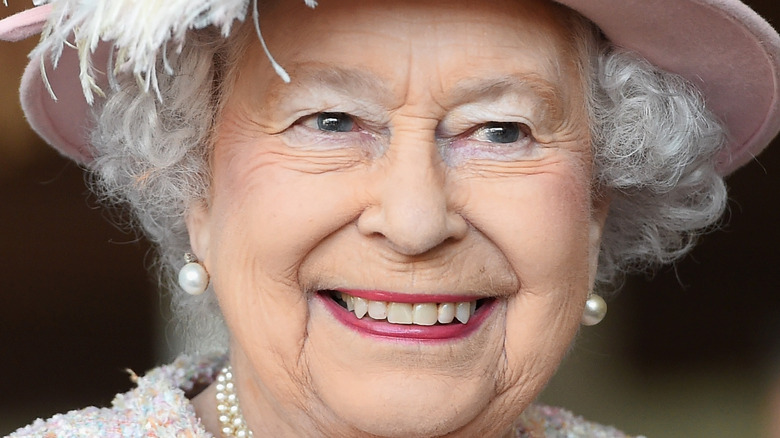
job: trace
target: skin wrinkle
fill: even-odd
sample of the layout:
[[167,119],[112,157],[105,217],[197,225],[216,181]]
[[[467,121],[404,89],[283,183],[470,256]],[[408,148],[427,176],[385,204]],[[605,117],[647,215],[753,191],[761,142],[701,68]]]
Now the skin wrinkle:
[[[540,143],[547,143],[551,141],[545,133],[555,130],[557,124],[565,123],[560,110],[562,106],[560,94],[549,82],[539,78],[537,74],[526,74],[498,79],[484,79],[472,80],[456,86],[455,91],[451,93],[452,97],[442,108],[451,107],[463,102],[489,101],[499,95],[507,96],[512,89],[518,89],[518,94],[524,94],[520,90],[528,89],[532,95],[542,97],[534,106],[540,112],[535,118],[544,122],[546,129],[534,128],[532,133]],[[272,91],[268,93],[275,100],[295,107],[294,102],[304,99],[310,99],[311,89],[315,84],[320,88],[331,89],[338,94],[345,95],[338,100],[358,100],[368,107],[374,109],[367,112],[372,114],[391,112],[386,109],[382,111],[378,109],[391,107],[387,102],[372,103],[355,97],[366,95],[386,96],[390,94],[381,83],[379,79],[369,72],[336,68],[324,68],[320,65],[311,66],[316,63],[309,63],[295,68],[301,84],[306,93],[301,95],[299,87],[271,87]],[[260,126],[261,130],[271,133],[278,133],[292,121],[288,119],[271,126]],[[293,120],[312,111],[303,109],[294,113]],[[432,122],[439,121],[435,116],[429,116]],[[351,81],[355,83],[354,89],[348,88]],[[384,121],[372,121],[372,124],[380,124]],[[311,67],[318,67],[312,73]]]
[[[588,104],[583,113],[590,112],[597,169],[592,180],[592,214],[603,224],[609,199],[615,201],[606,226],[598,270],[599,290],[613,289],[616,274],[680,258],[701,230],[717,222],[727,197],[723,182],[709,162],[724,141],[724,132],[714,116],[707,112],[699,93],[682,79],[658,69],[602,40],[582,17],[572,16],[562,21],[565,57],[583,62],[557,62],[550,72],[574,63]],[[163,99],[192,121],[190,129],[173,133],[165,130],[167,113],[157,113],[158,99],[139,91],[134,78],[118,76],[119,89],[109,90],[106,103],[96,110],[97,120],[92,138],[96,154],[96,186],[101,197],[111,204],[129,202],[133,213],[152,241],[160,245],[159,267],[162,281],[171,288],[174,311],[186,334],[189,353],[226,349],[229,334],[213,293],[189,298],[174,282],[182,261],[181,254],[197,246],[188,244],[184,218],[195,207],[210,211],[212,197],[210,168],[217,122],[238,74],[248,74],[244,63],[249,43],[258,41],[250,24],[243,34],[236,25],[234,34],[223,40],[217,29],[209,28],[191,32],[180,54],[169,58],[174,70],[190,72],[191,81],[180,81],[165,75],[160,76]],[[313,29],[313,48],[331,35],[308,27],[308,21],[296,17],[317,14],[298,2],[295,21],[277,25],[282,34],[295,27],[295,41],[285,47],[287,52],[306,42],[306,33]],[[482,223],[468,215],[481,213],[470,206],[485,195],[462,182],[453,196],[469,201],[452,207],[478,232]],[[337,216],[337,222],[346,223],[364,208],[382,200],[374,194],[355,189],[345,196],[360,199],[361,205],[343,214],[344,206],[335,207],[323,217]],[[462,70],[478,76],[497,71],[518,60],[509,51],[499,55],[504,64],[488,72],[480,71],[481,59],[460,59]],[[439,63],[431,75],[431,98],[440,103],[434,91],[443,92],[447,77],[460,77]],[[156,125],[143,127],[145,134],[138,135],[136,123],[127,121],[155,118],[161,118]],[[352,55],[363,57],[389,48],[378,44],[366,52],[367,43]],[[471,19],[485,12],[478,9],[483,4],[505,13],[491,2],[474,2]],[[258,78],[261,88],[278,82],[278,76]],[[508,225],[534,233],[530,223]],[[520,32],[501,41],[523,40]],[[696,133],[697,137],[680,138],[681,132]],[[527,207],[522,206],[513,213],[522,217]],[[276,38],[271,43],[274,54],[280,46]],[[638,150],[652,151],[639,157],[631,152]],[[452,38],[464,37],[461,25]],[[150,174],[150,162],[162,168]],[[596,272],[596,260],[591,261],[592,278]],[[149,175],[139,186],[137,175]],[[427,21],[433,24],[445,14],[440,14]],[[450,7],[446,0],[440,1],[436,7]],[[542,46],[555,38],[544,38],[537,46]],[[521,30],[522,16],[513,22]],[[354,45],[341,43],[340,52]],[[534,18],[532,27],[546,20]],[[384,52],[391,60],[405,61]],[[254,62],[268,63],[261,55]],[[506,205],[492,211],[507,212]],[[591,233],[595,243],[601,233]],[[360,18],[348,16],[347,24]],[[394,66],[379,71],[395,72]],[[505,17],[498,16],[493,22],[500,23]],[[482,37],[493,36],[487,28]],[[572,97],[574,105],[586,106]],[[492,239],[501,238],[500,233],[492,233]],[[335,19],[330,27],[342,25]],[[377,32],[360,37],[366,40]],[[590,163],[582,162],[584,172]],[[249,204],[264,202],[255,198]],[[548,29],[534,34],[541,37]],[[693,192],[699,201],[688,197]],[[479,56],[480,50],[468,54]],[[584,211],[588,204],[577,207]]]
[[496,78],[484,77],[463,81],[455,86],[455,90],[450,93],[451,98],[446,101],[443,108],[455,107],[464,103],[485,102],[490,102],[498,98],[514,95],[534,99],[534,110],[539,111],[538,119],[548,123],[562,123],[564,115],[562,111],[563,105],[563,99],[560,92],[554,85],[533,73],[525,73],[505,76]]
[[[285,108],[301,108],[289,118],[278,122],[280,126],[272,129],[271,133],[285,129],[294,122],[296,118],[307,114],[307,103],[313,99],[317,101],[322,100],[328,101],[328,97],[342,103],[346,101],[345,97],[361,106],[366,106],[366,114],[379,114],[401,106],[401,102],[390,99],[393,95],[376,73],[355,68],[347,68],[312,61],[293,64],[291,69],[294,87],[286,84],[278,84],[269,88],[265,96],[270,102],[269,108],[275,106],[280,109],[279,113],[286,114],[291,112]],[[322,104],[312,105],[308,111],[322,111]],[[375,120],[376,125],[385,124],[388,120]],[[275,113],[269,111],[267,117],[274,119]],[[373,102],[365,97],[370,96],[379,101]],[[323,91],[328,92],[326,99],[322,97]]]
[[[248,173],[260,172],[264,166],[273,166],[281,163],[288,169],[311,174],[320,174],[340,170],[347,170],[358,165],[367,163],[365,154],[356,154],[355,151],[342,149],[307,151],[283,147],[279,145],[262,152],[263,156],[258,156],[259,166],[249,169]],[[221,136],[226,141],[248,144],[255,141],[255,135],[249,135],[236,128],[237,124],[223,125],[223,132],[228,131]],[[243,112],[238,112],[236,117],[243,121],[242,126],[250,126],[254,125],[250,116]],[[263,132],[258,130],[256,136]],[[237,114],[232,111],[229,115]]]
[[[502,273],[506,273],[506,277],[495,281],[491,281],[491,288],[484,290],[475,288],[484,277],[482,273],[485,269],[479,269],[479,274],[459,280],[453,280],[461,277],[465,271],[463,267],[467,260],[463,260],[462,254],[470,248],[475,247],[475,243],[466,242],[459,252],[446,251],[448,258],[442,258],[442,254],[432,254],[424,259],[420,257],[397,256],[396,261],[389,257],[393,255],[386,252],[376,258],[377,265],[367,267],[376,271],[368,271],[365,276],[369,280],[377,273],[381,273],[390,279],[394,273],[405,274],[416,271],[428,271],[431,277],[423,279],[432,282],[440,282],[442,278],[448,278],[452,284],[462,284],[464,289],[471,290],[481,296],[506,296],[517,290],[519,286],[508,265],[503,270],[492,269]],[[303,284],[304,290],[311,291],[349,286],[344,280],[332,274],[327,274],[314,285]],[[446,288],[434,289],[413,287],[411,286],[405,291],[419,293],[446,293],[451,292]],[[333,264],[318,263],[307,268],[327,273],[338,272]],[[436,269],[446,268],[458,273],[454,276],[449,276]],[[506,260],[502,258],[496,261],[490,261],[490,265],[507,264]],[[372,289],[372,281],[357,285]],[[372,257],[371,253],[365,253],[361,251],[359,255],[365,257]],[[371,251],[378,250],[374,245],[366,250]],[[445,252],[438,247],[439,253]]]
[[[587,130],[575,104],[580,77],[559,76],[545,59],[560,57],[558,37],[537,38],[557,25],[541,19],[518,27],[514,0],[464,14],[457,0],[444,21],[422,12],[438,10],[441,2],[411,2],[409,31],[388,39],[393,15],[381,1],[344,1],[300,18],[294,38],[281,32],[293,3],[280,3],[278,17],[265,13],[264,34],[281,65],[324,65],[311,70],[311,76],[332,65],[369,72],[387,91],[387,100],[372,86],[360,96],[335,92],[331,83],[292,82],[285,93],[317,96],[307,107],[272,91],[281,84],[267,65],[257,44],[250,44],[219,122],[213,157],[213,185],[209,207],[196,212],[211,244],[207,260],[231,334],[231,358],[235,370],[247,421],[261,435],[398,436],[494,436],[504,430],[546,382],[575,334],[587,290],[591,255],[590,176]],[[458,82],[484,76],[469,67],[482,64],[503,77],[536,72],[558,90],[563,123],[554,123],[540,152],[546,159],[502,161],[500,149],[493,153],[494,160],[467,160],[457,167],[448,166],[437,145],[437,128],[450,111]],[[397,343],[367,338],[333,319],[313,292],[328,284],[411,293],[475,293],[496,297],[494,313],[468,338],[443,344]],[[308,137],[287,136],[287,128],[307,112],[340,110],[345,106],[374,113],[378,101],[387,106],[368,120],[383,122],[386,152],[355,161],[361,148],[330,148],[338,142],[312,148]],[[532,86],[514,98],[529,107],[551,99]],[[428,32],[465,36],[462,44],[440,46],[441,38],[432,38],[422,45]],[[490,52],[490,44],[476,51],[478,41],[510,41]],[[538,13],[550,5],[531,0],[526,6]],[[323,32],[334,21],[345,24],[339,33]],[[527,115],[521,106],[517,111],[538,125],[539,111]],[[361,44],[381,49],[365,53]],[[437,23],[433,31],[420,23]],[[486,15],[472,23],[475,12]],[[253,272],[234,275],[236,268]],[[459,32],[444,32],[457,24]]]

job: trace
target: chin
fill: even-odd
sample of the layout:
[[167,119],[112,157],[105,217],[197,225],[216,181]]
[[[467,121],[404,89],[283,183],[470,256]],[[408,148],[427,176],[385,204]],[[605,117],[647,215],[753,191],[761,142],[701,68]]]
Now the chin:
[[[415,376],[412,371],[404,374],[390,375],[382,379],[355,385],[345,391],[340,391],[329,388],[323,394],[327,395],[325,401],[339,418],[362,433],[390,437],[423,437],[442,436],[461,430],[480,416],[486,409],[495,396],[492,384],[479,380],[472,382],[459,382],[449,378],[437,378],[437,376]],[[327,386],[331,386],[337,382],[329,382]]]
[[342,424],[357,434],[367,434],[390,437],[426,437],[447,435],[472,428],[497,398],[497,380],[502,373],[505,305],[499,300],[474,332],[453,339],[415,340],[377,336],[349,326],[335,318],[322,302],[315,299],[311,310],[306,354],[314,396],[322,402]]

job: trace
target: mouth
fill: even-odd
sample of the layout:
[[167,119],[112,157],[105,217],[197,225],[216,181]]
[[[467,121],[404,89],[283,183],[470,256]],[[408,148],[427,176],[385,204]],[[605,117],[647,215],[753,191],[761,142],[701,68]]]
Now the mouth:
[[496,302],[496,298],[485,298],[450,296],[428,296],[390,293],[378,291],[356,291],[322,290],[317,294],[336,318],[346,325],[360,332],[386,337],[428,340],[464,337],[477,328],[487,317]]

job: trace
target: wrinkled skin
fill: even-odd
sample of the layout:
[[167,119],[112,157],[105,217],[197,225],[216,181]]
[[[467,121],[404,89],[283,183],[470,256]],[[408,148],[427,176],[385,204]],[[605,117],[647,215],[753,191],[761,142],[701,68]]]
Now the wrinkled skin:
[[[273,71],[258,42],[253,39],[231,79],[234,84],[218,122],[212,162],[213,184],[207,204],[192,206],[188,221],[193,249],[206,266],[231,333],[230,356],[244,415],[257,436],[394,436],[502,436],[552,376],[577,331],[584,304],[593,282],[602,225],[608,205],[596,199],[591,186],[592,162],[582,84],[559,6],[535,1],[472,2],[465,0],[352,0],[324,1],[312,12],[298,0],[288,0],[266,8],[261,15],[263,33],[274,56],[293,78],[285,85]],[[415,295],[446,294],[495,298],[487,316],[467,335],[434,341],[368,335],[335,318],[317,291],[340,288],[378,290]],[[206,427],[216,430],[212,387],[194,401]]]

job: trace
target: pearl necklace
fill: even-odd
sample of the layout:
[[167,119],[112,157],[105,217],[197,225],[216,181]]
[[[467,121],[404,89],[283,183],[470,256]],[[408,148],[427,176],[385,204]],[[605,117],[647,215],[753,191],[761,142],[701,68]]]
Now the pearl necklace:
[[247,426],[243,418],[236,393],[233,381],[232,367],[228,363],[220,372],[217,377],[216,394],[218,420],[220,424],[220,431],[223,437],[228,438],[249,438],[253,437],[253,433]]

